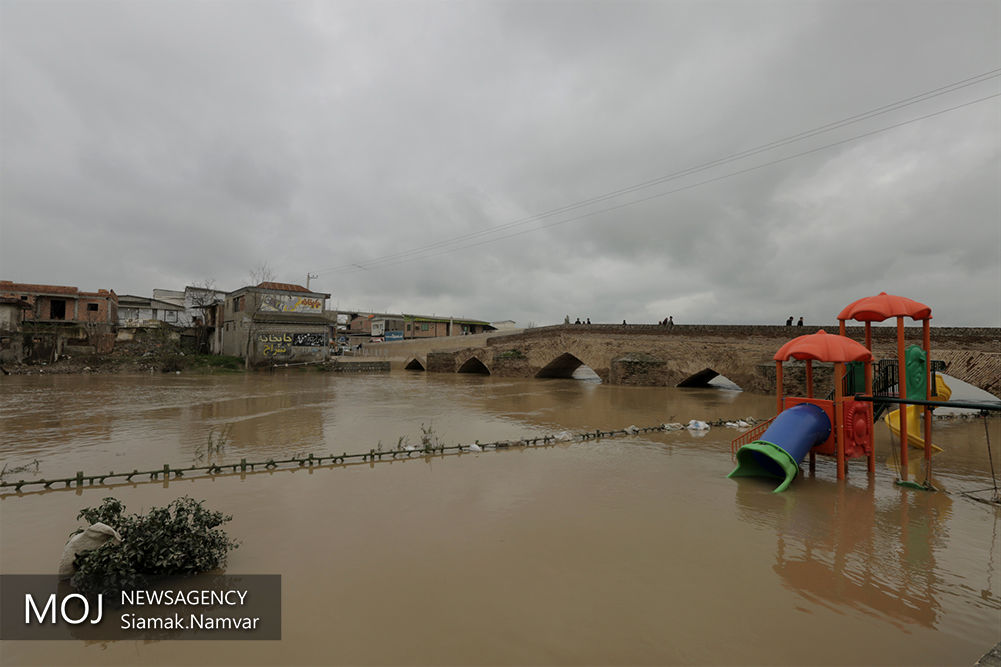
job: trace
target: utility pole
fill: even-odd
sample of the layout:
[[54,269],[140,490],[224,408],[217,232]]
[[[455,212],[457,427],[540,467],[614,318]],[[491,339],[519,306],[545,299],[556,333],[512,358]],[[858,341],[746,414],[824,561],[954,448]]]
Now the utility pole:
[[309,290],[310,282],[311,279],[314,279],[318,277],[318,275],[307,272],[307,277],[306,286],[307,290]]

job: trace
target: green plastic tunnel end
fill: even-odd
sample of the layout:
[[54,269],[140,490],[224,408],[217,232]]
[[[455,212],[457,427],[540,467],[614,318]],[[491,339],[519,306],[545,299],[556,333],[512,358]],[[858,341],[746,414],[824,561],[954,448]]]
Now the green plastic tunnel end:
[[929,491],[936,491],[937,489],[929,484],[924,484],[912,481],[897,479],[894,485],[904,488]]
[[771,477],[782,481],[773,492],[777,493],[786,490],[798,473],[798,465],[791,455],[781,448],[767,441],[757,440],[741,447],[736,454],[737,466],[727,477]]

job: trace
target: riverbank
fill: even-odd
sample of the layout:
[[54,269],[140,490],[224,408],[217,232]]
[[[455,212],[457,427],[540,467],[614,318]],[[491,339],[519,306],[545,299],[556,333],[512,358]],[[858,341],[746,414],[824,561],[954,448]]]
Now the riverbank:
[[53,362],[5,363],[0,368],[3,375],[47,375],[165,373],[188,372],[206,373],[223,372],[242,372],[244,368],[243,360],[232,356],[188,353],[175,346],[170,346],[147,341],[134,341],[126,343],[118,343],[112,352],[105,354],[61,355]]

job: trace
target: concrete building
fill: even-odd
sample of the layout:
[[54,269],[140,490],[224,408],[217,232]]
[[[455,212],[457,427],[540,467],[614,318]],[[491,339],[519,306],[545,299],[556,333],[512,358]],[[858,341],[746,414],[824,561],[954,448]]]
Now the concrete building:
[[8,362],[19,362],[23,360],[23,336],[21,332],[21,324],[24,311],[31,308],[26,302],[14,297],[0,297],[0,363]]
[[222,326],[222,353],[245,358],[249,366],[322,361],[329,356],[329,319],[323,315],[329,294],[314,292],[296,284],[263,282],[255,286],[248,286],[226,294],[221,316]]
[[118,327],[158,327],[164,324],[176,326],[186,326],[181,324],[185,312],[183,306],[153,298],[130,295],[118,295]]
[[422,338],[446,336],[455,336],[477,334],[496,329],[489,322],[476,320],[458,318],[411,315],[407,315],[405,325],[404,338]]
[[23,320],[30,320],[36,322],[61,322],[116,325],[118,318],[118,298],[113,290],[100,289],[96,292],[83,292],[73,286],[16,283],[0,279],[0,297],[16,298],[28,304],[31,308],[23,310]]
[[184,327],[198,326],[200,324],[208,326],[206,311],[215,305],[223,303],[227,292],[204,287],[186,286],[183,290],[153,289],[153,299],[171,303],[182,308],[183,312],[179,314],[178,325]]
[[491,331],[496,328],[488,322],[462,318],[427,316],[408,314],[367,313],[351,313],[349,331],[352,336],[367,335],[372,339],[390,340],[455,336],[466,335]]
[[[53,361],[63,354],[89,354],[110,352],[114,345],[113,327],[117,325],[118,298],[114,291],[101,289],[96,292],[84,292],[73,286],[17,283],[3,279],[0,283],[0,297],[7,301],[16,300],[21,302],[19,327],[22,334],[22,347],[20,353],[13,352],[13,341],[9,340],[9,357],[20,355],[20,360],[46,362]],[[19,316],[11,314],[7,318]]]

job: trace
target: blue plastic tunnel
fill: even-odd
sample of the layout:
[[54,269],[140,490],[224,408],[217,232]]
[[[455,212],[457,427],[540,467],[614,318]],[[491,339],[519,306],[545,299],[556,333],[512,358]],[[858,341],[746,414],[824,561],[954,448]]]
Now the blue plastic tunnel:
[[829,437],[832,427],[830,420],[822,408],[813,404],[801,403],[781,412],[773,421],[761,438],[745,445],[737,453],[737,466],[727,477],[771,477],[783,480],[773,492],[783,492],[798,474],[800,462],[813,447],[822,443]]

